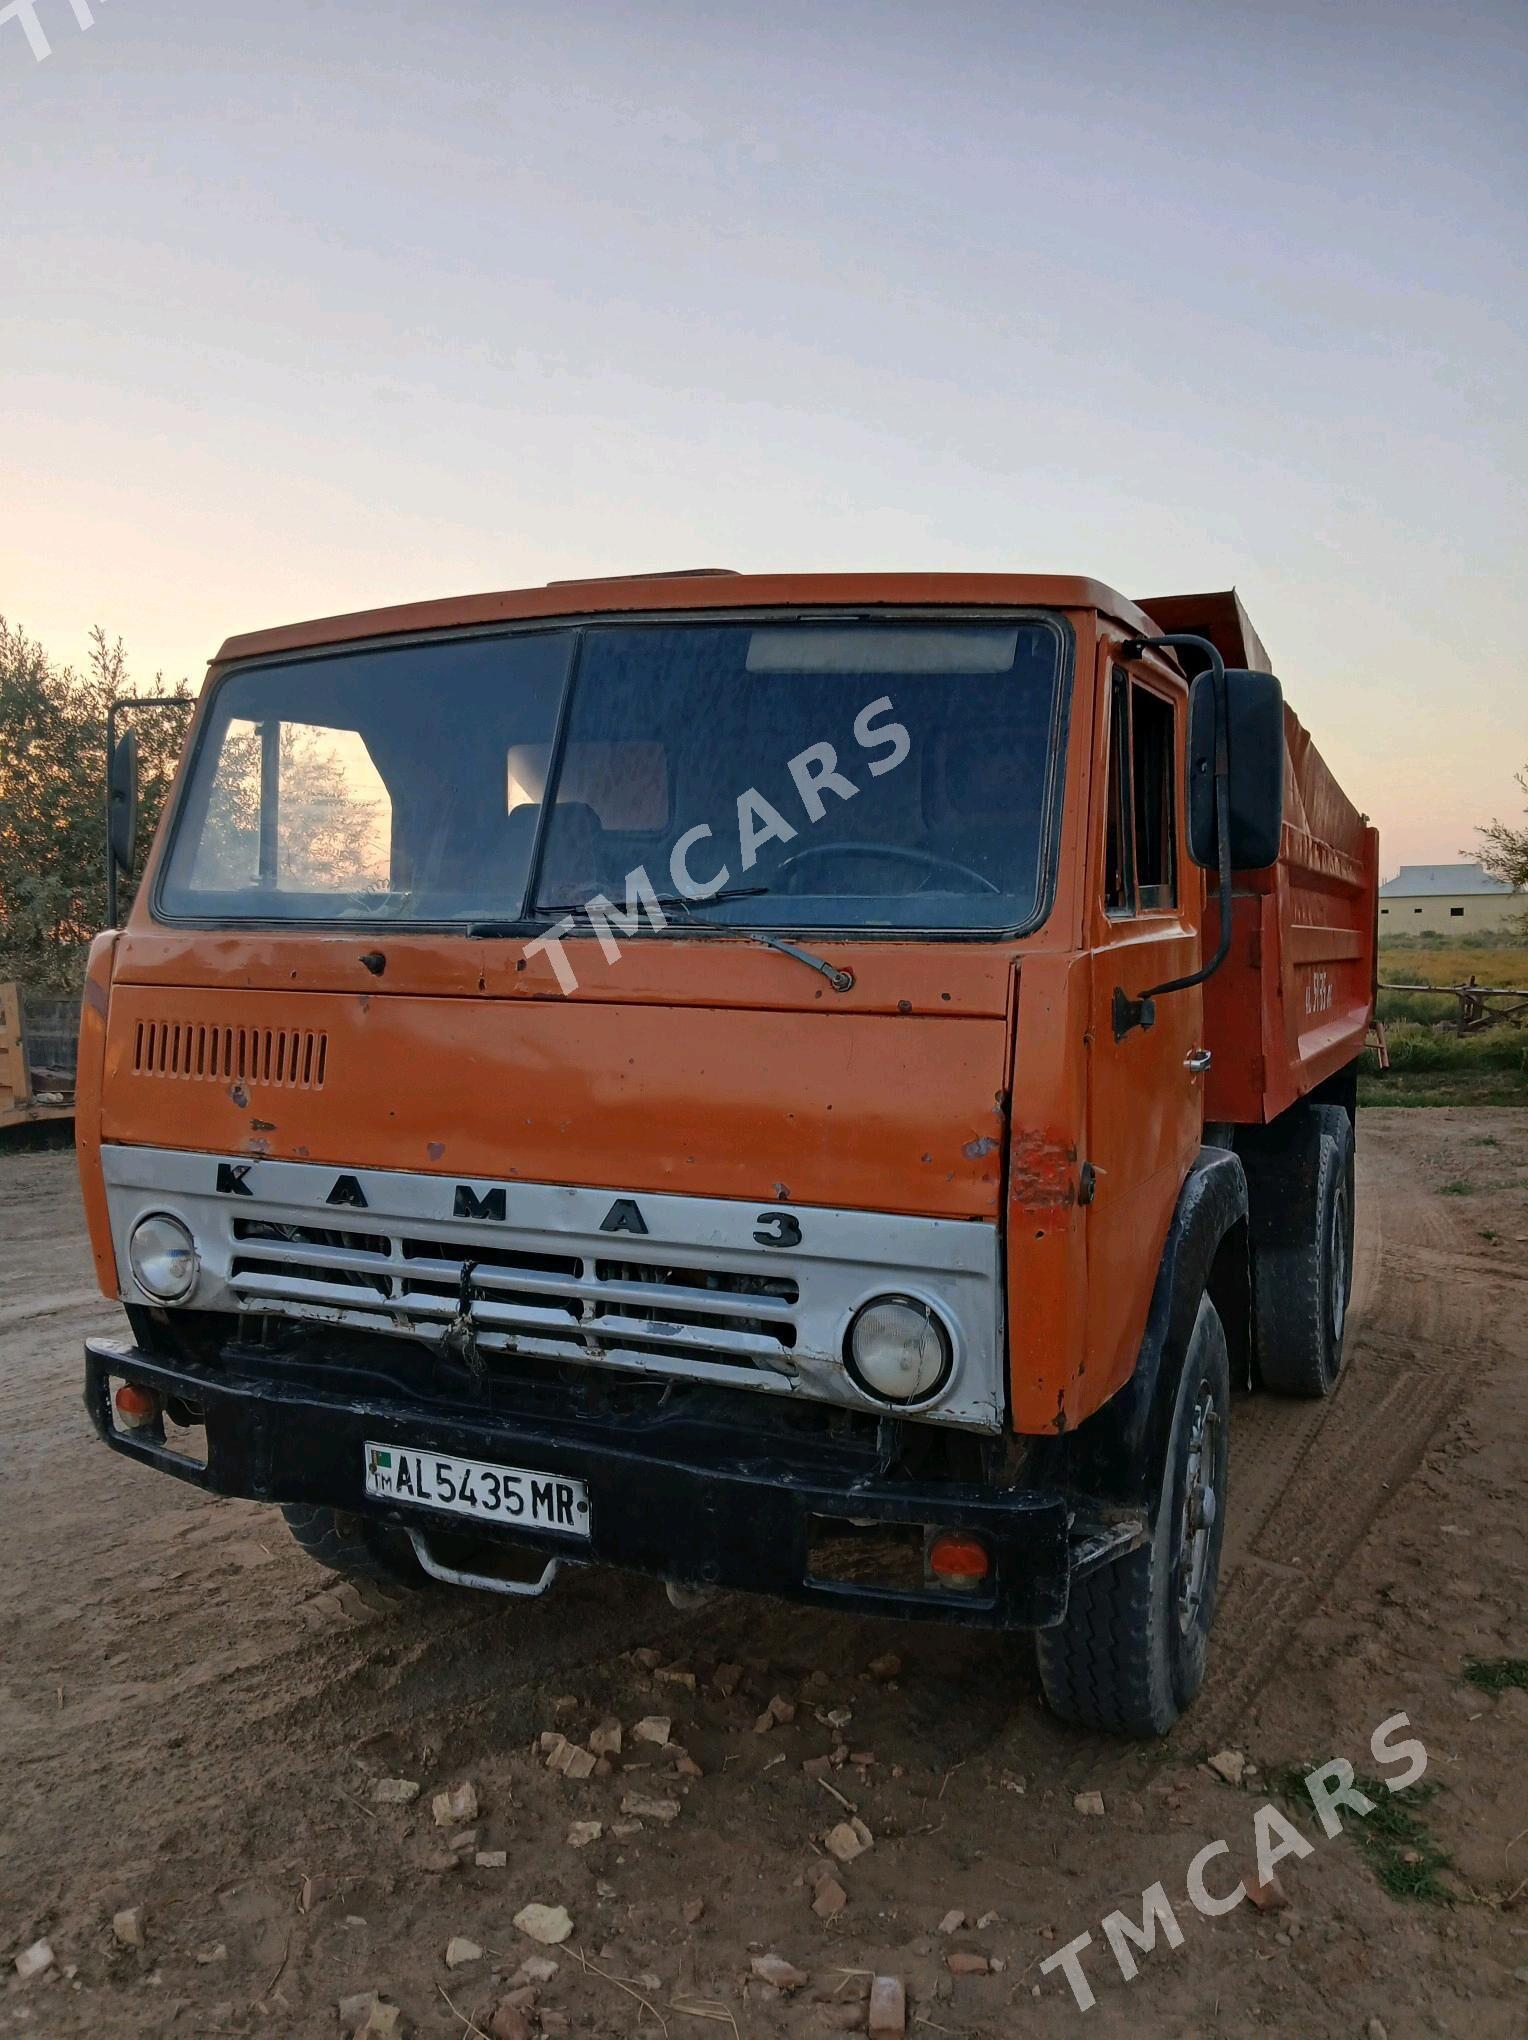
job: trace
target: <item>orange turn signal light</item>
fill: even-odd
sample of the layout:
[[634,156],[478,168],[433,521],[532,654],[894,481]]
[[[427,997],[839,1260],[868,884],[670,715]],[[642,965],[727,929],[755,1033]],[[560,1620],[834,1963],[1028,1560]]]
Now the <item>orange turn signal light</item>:
[[990,1556],[984,1544],[975,1536],[958,1532],[944,1532],[936,1536],[929,1546],[928,1563],[931,1574],[949,1582],[972,1583],[985,1579],[990,1569]]
[[130,1383],[124,1383],[117,1388],[113,1399],[116,1412],[124,1427],[132,1429],[152,1424],[159,1415],[159,1398],[155,1393]]

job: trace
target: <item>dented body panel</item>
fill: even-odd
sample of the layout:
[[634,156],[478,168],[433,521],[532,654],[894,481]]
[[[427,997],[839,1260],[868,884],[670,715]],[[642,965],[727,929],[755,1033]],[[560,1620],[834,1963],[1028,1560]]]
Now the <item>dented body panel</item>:
[[[933,1217],[996,1218],[1004,1120],[996,1098],[1007,1038],[1003,1015],[949,1017],[545,998],[421,998],[393,993],[218,992],[118,984],[106,1063],[102,1137],[109,1144],[180,1146],[217,1153],[534,1182],[582,1183],[748,1200],[901,1210]],[[271,1063],[286,1041],[299,1060],[294,1074]],[[681,950],[669,960],[677,973],[693,962]]]

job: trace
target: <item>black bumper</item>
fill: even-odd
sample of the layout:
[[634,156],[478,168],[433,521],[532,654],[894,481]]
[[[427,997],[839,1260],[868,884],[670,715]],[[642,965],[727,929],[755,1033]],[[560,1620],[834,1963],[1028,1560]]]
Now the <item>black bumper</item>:
[[[868,1473],[862,1456],[835,1455],[818,1440],[808,1452],[771,1436],[741,1455],[736,1441],[677,1426],[672,1436],[633,1437],[628,1426],[576,1417],[420,1404],[359,1380],[354,1394],[309,1380],[149,1356],[127,1342],[98,1339],[86,1343],[86,1404],[97,1433],[111,1448],[215,1492],[268,1502],[324,1505],[427,1531],[462,1533],[462,1518],[380,1500],[363,1491],[363,1457],[367,1441],[577,1477],[590,1491],[592,1531],[587,1544],[548,1531],[471,1529],[569,1561],[586,1560],[669,1578],[878,1613],[998,1628],[1044,1627],[1064,1617],[1071,1576],[1136,1541],[1116,1524],[1087,1523],[1062,1493],[941,1481],[920,1483]],[[814,1577],[809,1560],[815,1520],[960,1529],[980,1535],[992,1556],[991,1571],[976,1594],[926,1586],[917,1590]],[[206,1465],[168,1449],[160,1435],[121,1429],[114,1419],[108,1377],[131,1382],[194,1407],[205,1420]]]

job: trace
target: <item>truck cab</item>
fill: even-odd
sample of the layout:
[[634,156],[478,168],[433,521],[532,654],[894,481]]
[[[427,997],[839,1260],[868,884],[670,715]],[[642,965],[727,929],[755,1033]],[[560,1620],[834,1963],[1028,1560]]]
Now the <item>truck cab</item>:
[[87,1406],[106,1444],[184,1480],[278,1505],[313,1556],[343,1569],[538,1594],[566,1562],[630,1567],[685,1595],[725,1586],[917,1618],[1037,1630],[1046,1696],[1068,1717],[1136,1734],[1168,1728],[1203,1680],[1224,1523],[1232,1383],[1323,1394],[1337,1378],[1350,1258],[1353,1072],[1373,1007],[1375,840],[1286,710],[1234,595],[1133,602],[1086,578],[973,575],[746,576],[710,572],[564,585],[345,616],[229,640],[209,669],[175,787],[126,924],[97,938],[84,997],[76,1127],[99,1282],[126,1306],[127,1335],[87,1345]]

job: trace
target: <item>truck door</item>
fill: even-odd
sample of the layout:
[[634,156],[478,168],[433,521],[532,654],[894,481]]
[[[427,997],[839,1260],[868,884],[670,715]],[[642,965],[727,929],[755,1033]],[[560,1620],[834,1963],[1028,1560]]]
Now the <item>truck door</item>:
[[1202,1140],[1202,997],[1197,987],[1156,1000],[1154,1023],[1116,1039],[1112,998],[1118,985],[1132,996],[1198,968],[1203,879],[1185,857],[1182,800],[1187,694],[1181,679],[1146,659],[1126,672],[1104,647],[1098,738],[1107,766],[1093,783],[1104,791],[1103,812],[1093,816],[1091,1037],[1087,1158],[1096,1174],[1088,1218],[1088,1404],[1096,1404],[1129,1376],[1139,1349],[1160,1254],[1184,1175]]

